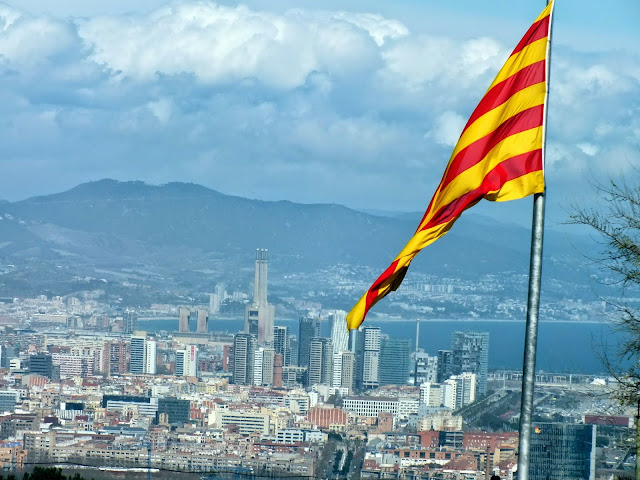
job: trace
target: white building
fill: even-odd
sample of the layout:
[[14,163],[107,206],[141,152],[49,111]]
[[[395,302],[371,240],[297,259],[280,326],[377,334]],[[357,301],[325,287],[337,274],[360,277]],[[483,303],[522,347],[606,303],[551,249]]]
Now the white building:
[[144,365],[144,374],[156,374],[157,370],[157,342],[154,340],[148,339],[150,340],[145,340]]
[[387,412],[397,416],[399,403],[397,398],[379,397],[348,397],[344,400],[343,409],[351,412],[358,416],[377,417],[380,412]]
[[311,429],[297,429],[289,428],[278,431],[276,435],[276,442],[279,443],[290,444],[302,442],[317,443],[324,443],[326,435],[322,431]]
[[176,351],[175,375],[178,376],[193,377],[197,376],[197,361],[198,347],[195,345],[188,345],[186,349]]
[[438,407],[444,404],[444,389],[442,384],[437,383],[427,382],[420,385],[420,403],[432,407]]
[[260,413],[249,411],[240,411],[216,410],[216,426],[220,428],[226,428],[231,425],[237,425],[240,434],[245,435],[249,435],[255,433],[262,435],[269,435],[270,429],[270,415],[265,413]]
[[476,394],[477,378],[476,374],[466,372],[459,375],[452,376],[444,382],[445,391],[443,396],[444,404],[447,407],[455,410],[470,404],[474,402],[476,398]]
[[379,327],[366,327],[363,329],[364,341],[363,363],[362,378],[362,384],[363,388],[375,388],[379,386],[379,361],[381,341],[381,331]]
[[419,399],[413,398],[399,398],[398,403],[398,412],[397,417],[402,420],[406,419],[412,414],[417,414],[419,409],[420,404]]
[[331,337],[333,350],[333,354],[335,355],[348,349],[348,340],[349,336],[346,324],[346,318],[347,312],[342,310],[334,310],[329,312],[328,317],[330,321],[331,329]]

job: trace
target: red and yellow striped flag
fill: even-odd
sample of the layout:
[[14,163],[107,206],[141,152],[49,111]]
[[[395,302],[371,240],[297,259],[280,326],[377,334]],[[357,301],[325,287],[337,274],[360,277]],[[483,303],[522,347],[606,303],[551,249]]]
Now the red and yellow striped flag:
[[547,6],[522,38],[498,74],[468,121],[455,147],[442,179],[414,235],[394,260],[347,315],[347,327],[351,330],[359,327],[372,306],[400,285],[412,260],[420,250],[446,234],[465,209],[474,205],[483,198],[492,201],[504,201],[521,198],[544,191],[543,156],[545,109],[547,94],[547,63],[553,2]]

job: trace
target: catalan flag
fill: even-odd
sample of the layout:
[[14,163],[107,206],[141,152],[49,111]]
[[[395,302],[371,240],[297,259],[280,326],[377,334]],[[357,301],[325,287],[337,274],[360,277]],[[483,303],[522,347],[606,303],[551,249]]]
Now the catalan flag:
[[547,97],[547,78],[549,39],[553,2],[549,2],[545,9],[531,26],[511,54],[469,119],[454,149],[442,179],[414,235],[391,264],[374,283],[347,315],[348,330],[359,328],[370,308],[389,293],[399,287],[411,262],[420,250],[447,233],[462,212],[484,198],[491,201],[504,201],[522,198],[545,190],[543,148],[545,133],[545,105]]

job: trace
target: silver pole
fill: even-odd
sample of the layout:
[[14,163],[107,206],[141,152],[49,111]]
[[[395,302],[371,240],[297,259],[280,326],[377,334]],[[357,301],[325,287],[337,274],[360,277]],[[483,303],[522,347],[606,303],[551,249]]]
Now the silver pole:
[[[529,283],[523,367],[520,420],[519,426],[518,475],[518,480],[529,480],[530,454],[536,358],[541,281],[542,258],[544,229],[545,193],[534,194],[530,262]],[[551,11],[547,57],[546,74],[547,90],[545,96],[544,110],[543,149],[543,169],[546,150],[546,137],[548,102],[548,95],[550,84],[551,50],[553,15],[553,11]],[[550,0],[546,0],[546,6]]]
[[518,480],[528,480],[530,456],[530,444],[532,424],[536,354],[541,278],[542,254],[544,230],[544,220],[545,198],[544,193],[534,195],[530,269],[524,353],[519,435],[518,470]]

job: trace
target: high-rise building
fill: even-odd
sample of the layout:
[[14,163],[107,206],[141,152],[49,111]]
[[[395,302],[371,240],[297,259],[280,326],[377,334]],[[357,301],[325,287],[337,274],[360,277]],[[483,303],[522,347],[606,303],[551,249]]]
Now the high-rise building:
[[275,352],[273,348],[267,347],[263,349],[263,356],[261,368],[262,370],[262,385],[269,386],[273,386],[274,382],[274,366]]
[[208,311],[203,308],[197,308],[197,333],[208,333]]
[[129,370],[131,374],[139,374],[141,375],[145,373],[145,362],[146,358],[145,353],[145,346],[146,336],[132,336],[130,346],[130,368]]
[[487,387],[488,356],[489,352],[489,332],[483,332],[453,331],[452,346],[453,355],[452,358],[452,366],[453,374],[457,375],[467,372],[476,374],[478,383],[477,388],[477,393],[485,396]]
[[[299,349],[298,338],[294,335],[289,335],[290,355],[290,359],[289,366],[299,366]],[[284,369],[283,372],[284,375]]]
[[256,249],[256,258],[254,284],[253,303],[246,306],[245,317],[245,333],[253,333],[257,328],[257,339],[260,344],[272,345],[273,341],[273,324],[275,313],[275,307],[267,302],[268,266],[268,251],[265,249]]
[[414,385],[418,386],[426,382],[437,383],[438,374],[438,357],[434,356],[429,356],[427,353],[420,351],[414,353],[415,358],[413,375]]
[[310,343],[313,338],[320,337],[320,324],[317,318],[307,317],[300,317],[299,322],[298,349],[298,361],[297,365],[301,367],[309,367],[309,351]]
[[157,370],[157,344],[156,340],[152,339],[145,340],[144,365],[144,373],[147,374],[152,375],[156,374]]
[[181,427],[190,420],[190,400],[183,400],[175,398],[160,398],[158,401],[158,409],[157,414],[158,416],[164,414],[168,416],[168,423]]
[[189,332],[189,325],[190,315],[191,313],[190,308],[187,308],[183,307],[179,309],[179,332]]
[[448,379],[450,376],[454,374],[453,369],[453,352],[450,350],[439,350],[437,354],[437,373],[436,382],[441,383]]
[[309,362],[307,382],[308,380],[308,386],[319,384],[330,386],[332,385],[333,365],[333,351],[331,339],[316,337],[311,340],[309,348]]
[[349,336],[346,324],[346,312],[342,310],[335,310],[330,312],[328,316],[331,328],[331,338],[333,346],[333,353],[336,354],[348,350],[348,340]]
[[129,371],[130,357],[130,345],[128,342],[120,341],[118,342],[113,342],[108,344],[108,353],[107,357],[108,365],[107,371],[109,375],[123,375]]
[[444,387],[443,402],[446,407],[453,409],[458,409],[468,405],[474,402],[476,398],[476,394],[477,378],[476,374],[466,372],[459,375],[453,375],[443,383]]
[[220,312],[220,308],[221,300],[218,294],[216,293],[212,293],[209,297],[209,314],[212,315],[216,315]]
[[216,284],[214,293],[218,296],[220,302],[224,302],[227,297],[226,285],[223,283],[219,283],[221,284]]
[[377,388],[379,385],[379,361],[381,342],[381,332],[379,327],[365,327],[362,331],[363,355],[362,378],[362,388],[365,389]]
[[283,366],[289,366],[291,363],[291,349],[289,331],[289,327],[283,326],[274,326],[273,342],[273,346],[275,353],[282,355],[283,362]]
[[534,480],[595,480],[596,430],[596,425],[570,424],[536,423],[531,433],[529,479]]
[[237,333],[234,338],[233,354],[232,377],[232,383],[239,385],[253,385],[253,378],[254,362],[256,346],[256,340],[253,335],[246,333]]
[[0,345],[0,368],[9,368],[10,360],[17,357],[17,350],[14,346],[10,345]]
[[389,337],[385,335],[381,341],[379,361],[379,385],[406,385],[409,378],[411,346],[409,340]]
[[34,354],[29,356],[29,369],[30,373],[44,376],[54,380],[55,375],[55,371],[51,354],[47,353],[40,353],[38,354]]
[[353,353],[347,350],[334,355],[334,361],[333,378],[332,387],[338,387],[347,388],[350,395],[352,393],[354,386],[354,379],[355,357]]
[[253,378],[253,384],[259,386],[263,385],[263,372],[262,365],[263,363],[264,349],[262,347],[255,349],[254,355]]
[[193,377],[197,376],[197,365],[198,347],[195,345],[187,345],[186,349],[176,351],[175,376]]
[[274,360],[275,352],[273,348],[269,347],[260,347],[255,350],[254,355],[253,378],[253,384],[259,386],[273,386],[274,380]]
[[136,312],[130,310],[126,310],[123,314],[123,333],[130,334],[137,330],[138,316]]
[[283,358],[281,354],[275,352],[274,357],[274,369],[273,386],[280,389],[283,385]]

